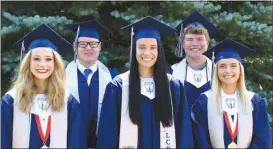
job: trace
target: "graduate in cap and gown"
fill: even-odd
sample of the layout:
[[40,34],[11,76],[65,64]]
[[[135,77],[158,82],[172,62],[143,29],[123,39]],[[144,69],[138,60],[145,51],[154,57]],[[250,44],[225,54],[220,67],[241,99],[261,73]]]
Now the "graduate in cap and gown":
[[[201,54],[207,50],[210,43],[210,36],[214,36],[219,34],[220,30],[204,16],[198,12],[194,12],[184,19],[176,28],[179,35],[179,39],[176,54],[177,57],[183,58],[181,61],[173,65],[169,69],[170,73],[181,81],[184,86],[188,102],[189,108],[191,108],[193,103],[196,101],[200,94],[210,89],[210,85],[212,66],[212,61],[208,58]],[[183,57],[183,48],[186,54]]]
[[195,103],[192,108],[192,117],[195,123],[194,124],[193,130],[197,145],[198,148],[272,148],[272,137],[270,131],[270,125],[265,100],[253,92],[246,90],[244,70],[242,63],[243,58],[252,54],[254,50],[242,44],[227,38],[204,53],[206,56],[211,57],[216,64],[215,70],[213,74],[212,88],[208,91],[202,94]]
[[4,96],[1,101],[1,148],[83,148],[86,143],[84,140],[84,132],[80,130],[81,126],[80,105],[69,93],[65,87],[65,68],[64,63],[60,54],[64,54],[65,51],[71,49],[72,45],[44,23],[34,30],[27,34],[14,44],[16,48],[21,49],[21,61],[18,74],[11,88]]
[[137,22],[121,28],[131,34],[130,70],[117,76],[107,85],[102,106],[101,117],[98,130],[98,137],[97,148],[185,148],[193,148],[193,143],[192,132],[190,120],[190,113],[188,108],[183,86],[180,81],[169,75],[164,51],[161,45],[161,39],[175,32],[176,30],[149,16],[137,21]]
[[75,39],[73,44],[74,48],[74,61],[70,62],[67,66],[66,70],[67,76],[67,86],[72,95],[74,96],[81,105],[83,125],[83,129],[85,130],[88,147],[94,148],[96,145],[96,138],[97,124],[99,123],[100,111],[104,93],[106,86],[118,73],[116,70],[109,68],[102,63],[98,59],[101,49],[102,40],[102,36],[108,34],[109,30],[104,27],[101,23],[96,20],[88,20],[90,21],[81,22],[70,24],[64,25],[72,30],[76,32]]

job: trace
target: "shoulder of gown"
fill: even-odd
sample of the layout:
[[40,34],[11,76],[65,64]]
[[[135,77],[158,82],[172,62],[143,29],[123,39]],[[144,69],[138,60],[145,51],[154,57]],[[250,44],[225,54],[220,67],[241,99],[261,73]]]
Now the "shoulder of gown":
[[5,94],[2,98],[1,104],[3,104],[10,107],[13,107],[14,100],[12,96],[8,94]]
[[183,85],[180,80],[173,76],[172,77],[170,81],[170,84],[174,85],[176,88],[184,89]]
[[67,105],[68,111],[75,111],[75,112],[79,110],[80,106],[80,103],[70,94],[68,97],[67,101]]
[[203,92],[193,104],[191,108],[191,117],[194,122],[198,124],[199,123],[201,122],[199,121],[207,121],[205,120],[207,116],[207,102],[208,98],[206,94],[204,93]]
[[14,99],[9,94],[5,94],[2,98],[1,103],[1,148],[12,148],[12,139],[13,121],[13,107]]
[[80,107],[80,103],[71,95],[69,95],[67,101],[68,112],[69,111],[77,111]]
[[172,74],[173,73],[173,69],[170,65],[168,68],[168,73]]
[[[185,93],[184,87],[180,80],[179,80],[176,78],[172,76],[171,80],[170,81],[170,85],[172,96],[172,101],[174,102],[173,104],[175,107],[174,108],[180,104],[188,104],[187,101],[187,99]],[[187,109],[184,109],[188,111],[189,111],[188,107]]]
[[270,129],[270,124],[267,111],[267,106],[265,100],[256,94],[255,94],[251,100],[252,101],[253,109],[253,132],[252,139],[250,147],[253,148],[257,148],[255,147],[262,148],[272,148],[272,137]]
[[112,78],[116,78],[114,77],[120,74],[119,73],[116,69],[108,67],[108,69],[110,73]]

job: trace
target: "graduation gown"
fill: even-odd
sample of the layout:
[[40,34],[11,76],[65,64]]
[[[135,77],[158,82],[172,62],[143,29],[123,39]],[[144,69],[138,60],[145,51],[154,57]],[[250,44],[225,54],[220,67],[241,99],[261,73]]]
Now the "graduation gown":
[[[91,82],[88,87],[87,81],[85,77],[80,71],[79,69],[77,70],[78,76],[78,89],[81,107],[83,124],[82,124],[85,131],[86,137],[87,139],[88,147],[95,147],[96,145],[96,134],[98,115],[98,111],[99,91],[99,71],[96,71],[93,75],[91,79]],[[113,69],[108,68],[112,78],[116,76],[119,73]]]
[[[117,77],[107,85],[104,97],[99,125],[98,134],[97,148],[119,148],[120,123],[121,117],[122,87],[122,82],[121,78]],[[172,101],[173,105],[173,110],[175,127],[176,143],[177,148],[192,148],[193,146],[192,132],[191,128],[189,112],[183,86],[177,79],[173,78],[170,82],[171,92],[173,99]],[[141,128],[138,128],[138,146],[141,148],[160,148],[160,130],[159,123],[157,124],[155,120],[155,108],[154,99],[152,100],[142,94],[140,97],[141,103]]]
[[[80,107],[79,103],[71,96],[69,96],[67,103],[68,118],[67,141],[67,148],[86,148],[86,143],[84,137],[84,133],[81,126]],[[12,148],[13,124],[13,117],[14,105],[13,107],[14,99],[8,94],[7,94],[2,98],[1,103],[1,148]],[[30,114],[32,120],[31,121],[30,125],[29,140],[29,148],[40,148],[43,146],[43,142],[40,137],[35,119],[35,114]],[[46,143],[46,144],[49,148],[50,145],[50,134],[49,132],[49,137]],[[28,129],[26,128],[20,128],[23,129]]]
[[188,78],[193,76],[186,76],[189,75],[189,72],[188,72],[190,68],[186,68],[190,66],[188,65],[186,63],[186,59],[185,57],[182,61],[176,64],[175,64],[171,67],[169,67],[169,73],[180,80],[184,86],[186,95],[187,96],[188,104],[190,110],[193,104],[198,98],[200,94],[210,89],[211,71],[211,66],[212,62],[211,60],[207,58],[207,64],[205,69],[204,67],[204,71],[206,71],[206,76],[204,76],[204,79],[206,79],[206,83],[202,84],[202,86],[198,86],[190,82]]
[[[252,137],[250,140],[249,148],[272,148],[272,137],[270,131],[270,126],[265,102],[262,98],[255,94],[251,99],[251,102],[253,107],[252,116],[253,122],[252,133]],[[195,135],[196,143],[198,148],[215,148],[212,144],[209,130],[208,121],[207,105],[209,100],[206,94],[201,94],[197,101],[193,106],[192,111],[193,118],[194,120],[193,131]],[[228,128],[225,122],[223,122],[223,133],[224,147],[227,148],[229,144],[230,144],[232,140],[228,131]],[[239,136],[237,135],[234,140],[235,143],[238,144],[238,138]],[[238,129],[238,135],[240,132],[240,126]],[[225,121],[224,116],[222,113],[223,117],[223,121]],[[240,118],[240,113],[238,118],[239,120]]]

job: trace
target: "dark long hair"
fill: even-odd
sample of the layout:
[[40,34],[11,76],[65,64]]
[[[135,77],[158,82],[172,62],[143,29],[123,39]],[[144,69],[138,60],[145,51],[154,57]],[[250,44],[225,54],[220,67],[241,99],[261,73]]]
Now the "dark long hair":
[[[169,81],[167,75],[167,64],[164,51],[159,41],[157,41],[158,47],[158,56],[154,69],[154,77],[156,93],[155,100],[155,111],[156,121],[157,123],[162,122],[162,123],[164,127],[168,127],[172,126],[172,117],[171,98],[169,90]],[[134,40],[133,45],[132,54],[130,66],[129,83],[129,113],[131,121],[139,126],[140,126],[141,122],[140,104],[140,79],[138,69],[138,63],[136,57],[136,44],[135,46],[136,40]]]

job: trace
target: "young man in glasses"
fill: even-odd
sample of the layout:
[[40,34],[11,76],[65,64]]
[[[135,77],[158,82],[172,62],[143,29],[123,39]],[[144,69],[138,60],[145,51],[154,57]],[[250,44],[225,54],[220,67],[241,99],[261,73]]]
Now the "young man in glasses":
[[73,44],[74,48],[74,61],[68,64],[66,69],[67,77],[67,86],[71,94],[80,102],[82,113],[82,125],[86,132],[87,146],[89,148],[96,148],[96,135],[98,123],[99,123],[100,111],[106,86],[119,72],[107,67],[98,60],[99,55],[101,50],[101,35],[109,33],[108,29],[107,29],[101,24],[95,20],[89,20],[91,21],[80,22],[71,24],[67,24],[66,26],[76,32],[75,39]]

